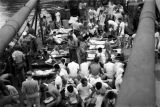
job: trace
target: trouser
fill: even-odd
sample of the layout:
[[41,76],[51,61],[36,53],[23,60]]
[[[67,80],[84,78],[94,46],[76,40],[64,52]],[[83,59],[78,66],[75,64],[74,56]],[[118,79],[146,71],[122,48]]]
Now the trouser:
[[70,61],[74,61],[78,62],[77,54],[76,49],[69,49]]
[[36,105],[36,107],[40,107],[40,100],[39,96],[35,96],[37,97],[26,98],[27,103],[27,107],[33,107],[31,106]]
[[25,79],[25,67],[24,63],[19,63],[21,64],[16,64],[15,68],[16,80],[17,78],[18,85],[22,85],[21,84]]

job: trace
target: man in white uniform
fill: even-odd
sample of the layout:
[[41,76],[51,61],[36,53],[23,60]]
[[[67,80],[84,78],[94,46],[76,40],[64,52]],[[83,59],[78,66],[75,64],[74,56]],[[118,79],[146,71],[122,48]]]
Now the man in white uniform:
[[78,75],[79,68],[79,64],[74,61],[73,61],[69,63],[68,66],[69,72],[69,76],[72,78],[76,78]]
[[[93,88],[91,84],[89,83],[88,82],[86,78],[82,78],[81,81],[81,82],[82,83],[78,84],[77,89],[79,93],[79,95],[81,99],[81,106],[84,107],[85,107],[89,105],[90,101],[90,98],[92,95]],[[85,105],[86,103],[86,106]]]

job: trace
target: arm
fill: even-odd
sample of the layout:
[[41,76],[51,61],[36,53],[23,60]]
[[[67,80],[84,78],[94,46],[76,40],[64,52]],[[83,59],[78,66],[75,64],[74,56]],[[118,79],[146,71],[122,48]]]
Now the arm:
[[22,89],[21,90],[23,94],[26,94],[25,87],[23,83],[22,84]]
[[104,73],[101,67],[100,68],[99,70],[101,75],[104,75]]
[[86,100],[92,97],[93,95],[96,91],[94,87],[92,87],[90,88],[92,92],[91,93],[89,96],[84,99]]

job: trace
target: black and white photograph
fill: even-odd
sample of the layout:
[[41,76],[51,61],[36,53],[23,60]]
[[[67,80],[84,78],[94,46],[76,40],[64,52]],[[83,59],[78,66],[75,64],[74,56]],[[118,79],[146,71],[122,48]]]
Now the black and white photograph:
[[0,107],[160,107],[160,0],[0,0]]

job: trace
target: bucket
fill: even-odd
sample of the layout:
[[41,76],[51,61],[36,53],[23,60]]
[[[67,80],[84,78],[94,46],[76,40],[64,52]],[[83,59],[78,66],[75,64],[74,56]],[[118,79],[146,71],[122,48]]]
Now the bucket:
[[69,28],[69,24],[68,21],[70,20],[62,20],[63,26],[66,30],[67,29]]

